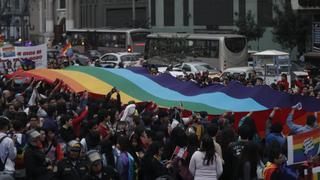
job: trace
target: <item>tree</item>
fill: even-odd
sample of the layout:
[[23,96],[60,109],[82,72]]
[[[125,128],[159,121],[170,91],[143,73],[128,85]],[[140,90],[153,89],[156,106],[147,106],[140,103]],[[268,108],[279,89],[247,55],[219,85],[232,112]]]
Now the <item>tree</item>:
[[250,41],[254,40],[254,41],[258,40],[262,37],[264,32],[265,32],[265,28],[264,28],[256,23],[254,19],[254,17],[251,11],[248,11],[245,17],[239,17],[237,21],[235,23],[238,28],[238,34],[240,34],[246,36],[248,41]]
[[299,54],[305,52],[305,44],[307,39],[307,35],[310,30],[311,24],[310,18],[308,18],[304,15],[292,10],[291,4],[291,0],[282,0],[282,10],[277,6],[274,7],[274,11],[276,16],[273,21],[274,25],[273,26],[273,41],[278,43],[285,49],[289,49],[290,53],[297,46]]

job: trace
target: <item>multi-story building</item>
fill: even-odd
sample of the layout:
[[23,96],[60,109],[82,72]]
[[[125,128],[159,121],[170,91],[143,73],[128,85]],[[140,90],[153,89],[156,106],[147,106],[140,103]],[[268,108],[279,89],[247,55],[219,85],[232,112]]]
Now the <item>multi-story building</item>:
[[[74,22],[73,17],[74,11],[69,11],[74,9],[74,0],[30,0],[30,4],[29,8],[30,14],[30,23],[34,28],[30,32],[30,39],[38,43],[47,42],[51,43],[54,40],[60,40],[65,30],[67,25],[73,27]],[[67,8],[71,9],[67,12]],[[71,12],[70,14],[66,13]],[[75,1],[81,1],[77,0]]]
[[[281,0],[30,0],[30,35],[31,39],[36,39],[40,42],[47,40],[52,41],[61,42],[67,29],[78,28],[92,28],[134,26],[149,27],[155,32],[192,32],[197,33],[210,31],[220,33],[229,33],[235,32],[236,28],[235,23],[239,18],[245,17],[248,11],[251,11],[257,24],[266,28],[262,38],[257,41],[253,41],[249,43],[249,48],[254,50],[273,49],[281,49],[280,45],[273,42],[272,25],[275,14],[273,10],[275,6],[281,6]],[[310,2],[313,0],[291,0],[293,9],[301,10],[309,8],[309,12],[313,12],[314,21],[320,21],[317,4],[303,4],[303,1]]]
[[80,17],[78,26],[83,28],[88,27],[94,28],[107,27],[130,27],[134,25],[137,26],[148,26],[148,0],[80,0]]
[[234,32],[236,28],[235,23],[237,19],[246,16],[247,11],[251,11],[257,24],[265,28],[266,30],[262,38],[257,42],[250,42],[250,48],[257,50],[257,49],[280,48],[280,46],[272,41],[272,21],[274,16],[273,7],[279,5],[279,0],[151,0],[151,15],[150,13],[152,30],[158,32],[205,32],[209,31],[219,33],[230,33]]
[[67,29],[78,28],[93,28],[110,27],[139,26],[148,26],[148,0],[74,0],[30,0],[30,20],[34,27],[34,28],[30,33],[31,39],[32,39],[38,42],[51,42],[54,40],[57,42],[61,42]]
[[26,39],[28,38],[29,30],[33,28],[34,27],[30,26],[29,19],[29,12],[28,10],[29,0],[0,0],[0,28],[1,34],[3,34],[7,42],[8,41],[15,41],[21,38],[22,39]]
[[320,52],[320,1],[318,0],[291,0],[292,8],[295,10],[299,11],[299,13],[307,15],[311,18],[312,22],[312,27],[310,27],[311,31],[311,33],[309,35],[309,41],[307,44],[308,49],[315,52]]

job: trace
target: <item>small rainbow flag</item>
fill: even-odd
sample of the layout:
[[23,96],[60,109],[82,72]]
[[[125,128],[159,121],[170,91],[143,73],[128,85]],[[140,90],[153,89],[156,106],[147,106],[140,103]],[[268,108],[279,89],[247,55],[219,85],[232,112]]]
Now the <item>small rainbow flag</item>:
[[288,165],[296,164],[305,162],[306,161],[312,157],[320,153],[320,128],[319,128],[312,131],[295,135],[287,137],[288,143]]
[[61,50],[61,56],[67,56],[67,52],[71,50],[72,48],[72,47],[71,43],[67,43]]

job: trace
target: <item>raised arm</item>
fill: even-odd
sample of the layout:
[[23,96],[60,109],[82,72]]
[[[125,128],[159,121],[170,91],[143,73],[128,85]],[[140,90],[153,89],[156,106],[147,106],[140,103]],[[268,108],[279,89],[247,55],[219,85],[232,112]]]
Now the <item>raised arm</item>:
[[121,109],[121,98],[119,90],[116,90],[117,95],[116,99],[117,97],[116,104],[117,108],[120,113]]
[[247,115],[242,118],[241,119],[239,122],[238,127],[241,127],[243,124],[246,118],[250,117],[253,113],[254,112],[249,112]]
[[265,129],[265,135],[267,135],[271,132],[270,131],[272,124],[272,120],[274,116],[276,111],[278,108],[275,107],[270,114],[266,122]]
[[298,129],[302,127],[301,125],[298,125],[293,122],[294,112],[295,112],[295,108],[293,108],[289,114],[286,121],[289,128],[293,133],[296,133]]

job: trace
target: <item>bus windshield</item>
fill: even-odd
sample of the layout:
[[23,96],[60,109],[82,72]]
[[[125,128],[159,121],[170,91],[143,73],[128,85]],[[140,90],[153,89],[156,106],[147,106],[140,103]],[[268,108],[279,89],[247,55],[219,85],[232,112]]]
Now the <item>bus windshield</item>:
[[246,39],[241,37],[232,37],[230,38],[225,38],[225,45],[227,48],[229,50],[234,53],[238,53],[242,51],[246,48]]
[[131,33],[131,38],[134,44],[135,43],[145,43],[146,39],[146,36],[151,33],[147,32],[131,32],[130,35]]
[[98,36],[97,41],[99,46],[102,47],[119,48],[125,48],[126,46],[126,34],[124,33],[99,33]]

